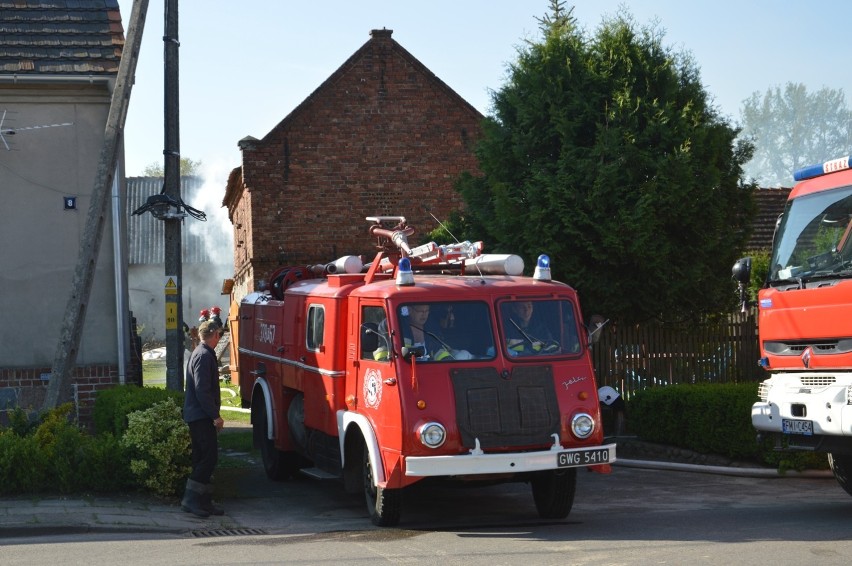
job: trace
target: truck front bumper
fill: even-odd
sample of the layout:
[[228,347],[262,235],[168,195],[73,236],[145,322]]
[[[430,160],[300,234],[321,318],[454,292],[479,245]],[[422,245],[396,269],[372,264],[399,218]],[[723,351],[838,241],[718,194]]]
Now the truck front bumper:
[[420,477],[512,474],[565,468],[593,466],[613,463],[616,459],[616,443],[600,446],[566,449],[556,446],[548,450],[529,452],[495,453],[484,453],[476,448],[467,454],[455,455],[405,457],[406,476],[415,476]]
[[852,436],[852,374],[845,372],[823,374],[790,372],[775,374],[761,384],[759,393],[761,400],[752,406],[751,414],[753,427],[760,431],[789,434],[808,435]]

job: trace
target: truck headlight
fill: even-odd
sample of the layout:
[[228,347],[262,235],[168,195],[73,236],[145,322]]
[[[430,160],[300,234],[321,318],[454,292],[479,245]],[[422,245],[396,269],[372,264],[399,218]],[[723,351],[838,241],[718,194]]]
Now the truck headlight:
[[595,423],[593,418],[587,413],[578,413],[572,417],[571,424],[571,431],[577,438],[582,439],[589,437],[595,431]]
[[429,448],[438,448],[443,444],[446,438],[446,429],[440,423],[434,422],[429,422],[420,426],[417,431],[417,435],[423,445]]

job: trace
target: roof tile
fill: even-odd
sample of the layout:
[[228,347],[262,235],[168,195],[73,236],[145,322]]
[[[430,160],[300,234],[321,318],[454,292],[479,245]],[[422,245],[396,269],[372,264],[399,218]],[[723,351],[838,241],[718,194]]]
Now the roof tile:
[[0,73],[31,74],[66,74],[77,75],[116,74],[125,40],[118,0],[0,0]]
[[765,189],[758,189],[754,192],[754,196],[757,212],[752,224],[753,230],[747,246],[747,250],[771,249],[777,218],[784,210],[791,188],[767,188]]

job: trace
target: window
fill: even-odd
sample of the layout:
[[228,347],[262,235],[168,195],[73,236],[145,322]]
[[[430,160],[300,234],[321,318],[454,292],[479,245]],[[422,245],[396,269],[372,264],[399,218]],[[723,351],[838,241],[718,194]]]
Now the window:
[[360,341],[361,359],[388,362],[391,358],[390,353],[391,349],[387,326],[387,319],[384,308],[375,306],[366,306],[361,309]]
[[397,311],[397,321],[403,347],[417,349],[417,361],[455,362],[471,360],[492,359],[495,355],[493,332],[491,322],[491,311],[488,304],[480,301],[436,302],[410,303],[401,305]]
[[507,354],[511,357],[519,357],[566,354],[580,354],[580,345],[574,304],[567,300],[541,300],[518,299],[500,303],[501,325]]
[[308,350],[319,351],[324,343],[324,308],[320,305],[311,305],[308,310],[306,344]]

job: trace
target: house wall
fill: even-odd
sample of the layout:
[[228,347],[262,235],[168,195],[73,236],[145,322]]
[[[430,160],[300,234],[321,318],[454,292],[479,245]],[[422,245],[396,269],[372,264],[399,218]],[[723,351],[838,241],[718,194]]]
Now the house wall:
[[[0,241],[4,242],[0,275],[0,310],[3,314],[4,329],[0,334],[0,388],[29,376],[46,385],[41,377],[53,364],[86,223],[110,102],[110,93],[105,82],[81,83],[60,86],[44,83],[33,86],[0,83],[0,113],[7,111],[3,129],[14,128],[17,133],[6,136],[10,151],[0,142],[0,185],[4,199],[0,211]],[[76,362],[85,374],[97,380],[117,374],[118,350],[111,213],[107,211],[101,243]],[[13,399],[20,401],[37,400],[16,394],[14,389],[5,391],[5,401],[0,400],[0,411]],[[76,210],[64,210],[65,197],[76,197]],[[46,128],[26,129],[31,126],[71,124]]]
[[242,195],[236,205],[231,211],[231,218],[234,235],[234,283],[232,294],[235,301],[239,301],[243,297],[255,289],[254,278],[251,260],[254,255],[253,240],[251,236],[252,232],[252,192],[246,191],[240,175],[238,179],[232,179],[237,185],[233,190]]
[[367,43],[277,127],[260,141],[243,140],[242,197],[237,207],[230,209],[235,228],[235,245],[244,244],[235,254],[235,271],[240,289],[250,290],[282,265],[326,263],[344,255],[365,255],[368,262],[376,252],[375,243],[367,234],[366,216],[405,216],[418,231],[410,240],[418,244],[437,224],[430,213],[443,220],[464,204],[452,184],[463,171],[478,172],[474,151],[482,116],[392,39],[390,30],[378,30]]
[[[165,285],[164,265],[159,264],[130,265],[128,278],[130,282],[130,304],[144,345],[163,341],[165,337]],[[196,264],[182,265],[183,283],[181,290],[184,322],[190,327],[198,325],[199,311],[214,306],[221,307],[222,319],[226,318],[230,304],[230,298],[221,294],[223,280],[232,277],[232,264]],[[189,347],[188,341],[184,346]]]

